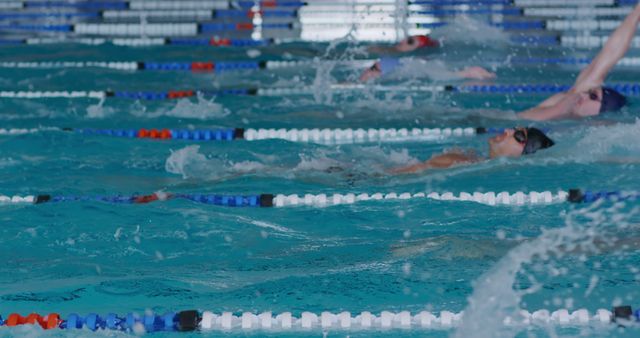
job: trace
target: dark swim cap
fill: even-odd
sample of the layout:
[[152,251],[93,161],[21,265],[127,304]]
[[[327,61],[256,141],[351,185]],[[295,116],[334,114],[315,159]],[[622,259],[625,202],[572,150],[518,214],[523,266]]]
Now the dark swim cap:
[[599,111],[600,113],[607,112],[617,111],[626,105],[627,101],[625,96],[621,94],[617,91],[611,88],[607,87],[602,87],[602,95],[601,106]]
[[549,148],[555,144],[555,142],[545,135],[545,133],[536,128],[531,127],[525,128],[527,131],[527,140],[524,148],[522,153],[523,155],[535,153],[537,150]]

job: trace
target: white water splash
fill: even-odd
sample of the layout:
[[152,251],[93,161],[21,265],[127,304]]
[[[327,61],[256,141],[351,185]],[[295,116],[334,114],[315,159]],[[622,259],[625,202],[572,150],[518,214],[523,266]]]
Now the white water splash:
[[587,159],[600,158],[616,153],[627,154],[636,154],[640,153],[640,142],[635,142],[631,140],[637,140],[640,133],[640,119],[636,119],[635,123],[627,124],[617,124],[592,127],[586,130],[580,130],[578,135],[580,138],[575,144],[574,148],[585,150],[576,153],[579,158]]
[[170,173],[182,175],[184,179],[192,177],[200,177],[210,175],[209,171],[214,167],[210,162],[214,160],[207,159],[205,155],[199,153],[200,145],[191,145],[175,151],[171,149],[171,154],[167,159],[165,163],[165,170]]
[[102,119],[111,116],[115,113],[114,109],[110,107],[105,107],[104,104],[106,99],[102,97],[97,104],[93,105],[89,105],[86,110],[88,118],[98,119]]
[[184,98],[177,100],[175,106],[169,110],[164,109],[153,112],[148,112],[146,107],[139,100],[134,104],[131,110],[131,114],[138,117],[155,118],[166,116],[171,117],[203,120],[216,119],[224,117],[230,114],[229,110],[225,109],[223,105],[215,102],[215,98],[210,99],[206,99],[199,95],[196,98],[196,102],[194,102],[189,98]]
[[566,226],[558,229],[546,230],[537,239],[523,243],[512,250],[475,282],[473,294],[469,298],[469,304],[465,310],[463,323],[454,334],[455,337],[515,337],[523,327],[503,325],[508,318],[519,320],[520,305],[524,296],[535,293],[542,288],[542,282],[536,280],[530,273],[527,276],[532,285],[524,290],[515,290],[516,279],[521,274],[526,273],[526,267],[534,263],[544,271],[549,279],[563,274],[554,268],[553,259],[559,259],[570,253],[585,254],[616,250],[617,232],[628,233],[631,227],[627,219],[638,213],[638,207],[625,214],[621,212],[623,204],[619,203],[605,209],[601,207],[599,202],[587,208],[574,211],[566,217]]

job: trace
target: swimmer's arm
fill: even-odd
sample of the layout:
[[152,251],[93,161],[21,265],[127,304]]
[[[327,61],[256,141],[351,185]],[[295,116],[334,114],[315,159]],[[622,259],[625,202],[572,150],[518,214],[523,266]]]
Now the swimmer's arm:
[[640,20],[640,4],[637,4],[633,11],[629,14],[621,24],[610,36],[602,49],[590,65],[581,72],[574,85],[571,91],[578,92],[585,92],[593,88],[601,86],[609,72],[615,65],[626,53],[636,32],[638,23]]
[[573,111],[579,99],[579,94],[563,94],[556,103],[550,106],[544,106],[540,105],[536,107],[520,113],[518,115],[519,118],[530,120],[541,121],[555,119],[568,118],[572,117]]
[[396,52],[395,48],[393,46],[389,46],[373,45],[374,46],[369,46],[367,49],[369,53],[378,54],[390,54]]
[[477,161],[477,157],[462,153],[454,152],[452,153],[448,153],[436,155],[424,162],[408,166],[391,169],[389,172],[393,174],[403,174],[414,173],[430,169],[437,169],[448,168],[458,164],[467,163],[471,163]]

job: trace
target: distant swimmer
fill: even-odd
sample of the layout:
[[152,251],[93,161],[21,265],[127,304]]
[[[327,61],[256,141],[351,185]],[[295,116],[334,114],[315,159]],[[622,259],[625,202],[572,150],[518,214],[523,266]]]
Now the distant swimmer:
[[[492,159],[502,157],[518,157],[525,155],[532,154],[539,150],[548,148],[554,146],[554,141],[547,137],[544,132],[536,128],[531,128],[518,127],[511,129],[507,129],[501,134],[489,139],[489,158]],[[413,165],[392,169],[389,173],[396,174],[403,174],[419,172],[430,169],[439,169],[448,168],[461,165],[467,165],[485,160],[485,158],[479,156],[472,151],[451,151],[432,156],[429,160]]]
[[426,48],[430,47],[433,48],[441,46],[438,41],[426,35],[414,35],[406,38],[402,40],[396,44],[392,46],[385,46],[375,45],[368,48],[369,52],[374,53],[381,54],[402,53],[406,53],[414,51],[422,48]]
[[[479,80],[494,79],[497,75],[481,67],[474,66],[465,68],[459,71],[453,71],[446,69],[442,62],[423,60],[410,60],[406,59],[407,67],[418,67],[426,69],[415,69],[414,74],[425,74],[431,77],[444,77],[466,79],[474,79]],[[366,82],[384,76],[388,75],[402,67],[403,59],[384,57],[362,72],[360,79],[361,82]]]
[[626,98],[614,89],[603,86],[604,81],[610,71],[628,50],[637,28],[640,17],[640,4],[637,4],[633,10],[610,36],[602,49],[589,65],[581,71],[570,91],[554,95],[533,108],[518,114],[520,118],[532,120],[543,120],[558,119],[581,118],[598,115],[603,113],[617,111],[627,104]]

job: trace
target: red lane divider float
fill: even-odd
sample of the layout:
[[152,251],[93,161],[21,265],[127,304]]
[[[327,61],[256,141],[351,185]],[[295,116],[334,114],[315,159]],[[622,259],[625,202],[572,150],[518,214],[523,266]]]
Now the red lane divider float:
[[52,313],[45,316],[44,317],[36,313],[32,313],[25,317],[21,316],[22,315],[15,313],[11,313],[8,317],[4,324],[9,327],[23,325],[40,325],[43,329],[47,330],[57,328],[62,321],[57,313]]

